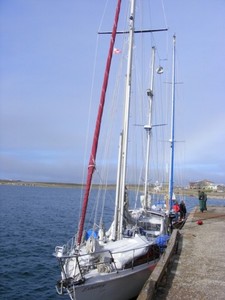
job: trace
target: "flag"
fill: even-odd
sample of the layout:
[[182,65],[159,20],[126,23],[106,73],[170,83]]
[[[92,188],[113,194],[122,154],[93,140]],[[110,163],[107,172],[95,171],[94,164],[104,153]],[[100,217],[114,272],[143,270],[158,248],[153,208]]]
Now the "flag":
[[114,48],[113,53],[116,54],[120,54],[121,52],[121,50],[117,48]]

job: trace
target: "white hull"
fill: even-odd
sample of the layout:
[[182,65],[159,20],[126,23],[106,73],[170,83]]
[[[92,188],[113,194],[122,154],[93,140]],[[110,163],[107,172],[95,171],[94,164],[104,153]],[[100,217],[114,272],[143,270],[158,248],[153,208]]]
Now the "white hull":
[[[62,278],[57,285],[58,294],[63,294],[68,293],[72,300],[85,300],[89,299],[94,300],[104,299],[115,300],[128,300],[137,296],[159,260],[160,254],[160,247],[152,241],[149,241],[146,237],[136,233],[134,236],[125,238],[117,241],[109,241],[100,246],[96,240],[91,238],[81,247],[80,252],[76,254],[72,252],[67,254],[62,252],[62,248],[57,247],[55,255],[59,259],[62,270],[61,276]],[[86,253],[89,249],[90,241],[95,245],[100,247],[99,252]]]
[[137,266],[132,269],[131,268],[108,274],[103,274],[86,280],[84,284],[79,285],[71,287],[68,291],[71,299],[74,300],[85,300],[89,299],[94,300],[104,299],[111,300],[128,300],[133,298],[137,296],[156,265],[158,259],[148,263]]

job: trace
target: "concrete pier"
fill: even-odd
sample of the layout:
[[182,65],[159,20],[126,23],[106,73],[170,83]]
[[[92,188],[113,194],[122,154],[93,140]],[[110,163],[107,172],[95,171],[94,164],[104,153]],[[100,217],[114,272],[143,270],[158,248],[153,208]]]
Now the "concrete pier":
[[[225,300],[225,206],[223,207],[208,207],[208,211],[200,212],[197,207],[190,215],[183,228],[180,232],[177,251],[173,256],[173,260],[165,270],[161,280],[154,283],[154,293],[149,293],[143,297],[143,291],[140,295],[138,299],[148,299],[161,300],[165,299],[178,300],[182,299],[209,300]],[[198,221],[202,221],[202,225],[198,225]],[[151,276],[148,282],[151,282]]]

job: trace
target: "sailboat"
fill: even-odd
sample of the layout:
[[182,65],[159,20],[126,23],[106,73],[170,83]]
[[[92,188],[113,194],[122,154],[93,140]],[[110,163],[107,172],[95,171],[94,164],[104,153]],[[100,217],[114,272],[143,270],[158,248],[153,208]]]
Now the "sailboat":
[[[163,205],[160,209],[156,208],[151,196],[149,193],[149,167],[150,153],[151,133],[152,129],[157,126],[163,126],[167,124],[152,124],[152,109],[154,93],[153,91],[154,81],[155,59],[155,47],[152,47],[152,57],[151,76],[151,80],[150,87],[147,91],[147,95],[149,99],[149,110],[147,124],[143,127],[147,134],[146,157],[145,172],[144,189],[144,193],[140,195],[140,199],[141,207],[130,211],[131,216],[137,220],[137,224],[144,229],[146,236],[151,238],[155,238],[160,237],[160,244],[165,247],[169,238],[168,233],[169,221],[168,212]],[[160,68],[160,75],[163,71],[162,66]],[[164,236],[164,242],[162,242]]]
[[[127,174],[128,133],[129,129],[129,117],[131,94],[132,72],[133,46],[134,35],[136,31],[134,26],[135,18],[135,0],[131,0],[129,19],[129,30],[124,32],[129,36],[128,48],[126,82],[126,89],[124,103],[123,126],[119,139],[119,147],[117,180],[115,196],[115,206],[114,219],[107,233],[101,224],[96,232],[95,228],[88,233],[84,234],[85,230],[84,228],[89,196],[93,174],[96,167],[96,155],[103,111],[110,67],[116,35],[118,34],[117,27],[120,12],[121,0],[118,0],[113,29],[111,35],[111,39],[99,107],[91,152],[88,167],[88,171],[81,216],[77,235],[72,238],[65,246],[56,246],[54,254],[58,260],[61,268],[61,279],[57,282],[56,289],[59,294],[67,294],[71,300],[84,300],[88,299],[97,300],[101,299],[120,300],[127,300],[136,297],[142,288],[145,282],[155,267],[160,257],[160,248],[156,241],[155,237],[147,234],[129,211],[126,186]],[[168,29],[160,29],[164,31]]]
[[[137,218],[137,223],[145,230],[147,236],[159,238],[157,240],[162,247],[166,246],[170,234],[174,228],[181,228],[184,224],[186,220],[178,220],[176,213],[173,208],[175,203],[177,202],[175,193],[174,192],[174,164],[175,142],[175,83],[176,85],[175,76],[175,69],[176,47],[176,37],[174,34],[173,39],[173,47],[172,70],[172,83],[171,120],[171,129],[169,142],[170,144],[170,166],[169,175],[168,194],[164,196],[166,196],[166,201],[162,201],[162,203],[157,207],[151,200],[151,195],[148,194],[148,168],[146,168],[144,195],[141,195],[141,199],[142,207],[139,209],[131,210],[131,215]],[[148,135],[147,152],[146,166],[148,166],[149,154],[149,147],[151,131],[153,126],[151,123],[151,110],[150,108],[149,119],[149,123],[145,126]],[[149,106],[151,109],[151,104],[153,96],[153,82],[152,80],[151,87],[149,94],[150,96],[150,102]],[[159,124],[160,126],[166,124]],[[153,73],[152,76],[153,79]]]

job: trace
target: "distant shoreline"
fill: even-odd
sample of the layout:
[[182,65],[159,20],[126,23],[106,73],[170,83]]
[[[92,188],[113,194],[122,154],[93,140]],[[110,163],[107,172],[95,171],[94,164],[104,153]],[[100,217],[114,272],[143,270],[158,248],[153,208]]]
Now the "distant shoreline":
[[48,187],[55,187],[72,188],[82,188],[82,184],[64,183],[46,182],[32,182],[28,181],[12,180],[0,180],[0,185],[8,185],[21,186],[25,186]]
[[[46,182],[34,182],[15,180],[0,180],[0,185],[24,186],[33,187],[39,187],[60,188],[84,188],[84,184],[72,183],[66,183]],[[198,190],[196,189],[176,188],[174,190],[175,194],[180,195],[178,194],[185,195],[191,197],[198,197]],[[222,192],[208,191],[207,194],[208,199],[212,199],[210,198],[225,200],[225,192]],[[107,189],[113,189],[117,186],[115,184],[111,184],[107,186]],[[135,185],[128,185],[128,189],[132,190],[135,189]],[[92,185],[94,188],[98,188],[99,186],[98,184],[94,184]],[[164,190],[163,190],[159,192],[164,194],[168,191]]]
[[[84,186],[83,184],[73,183],[66,183],[48,182],[33,182],[29,181],[11,180],[0,180],[0,185],[5,185],[22,186],[41,187],[47,187],[54,188],[52,187],[67,188],[83,188]],[[115,186],[113,183],[112,185],[108,185],[108,188],[115,188]],[[99,187],[99,185],[97,185],[93,184],[94,187]]]

